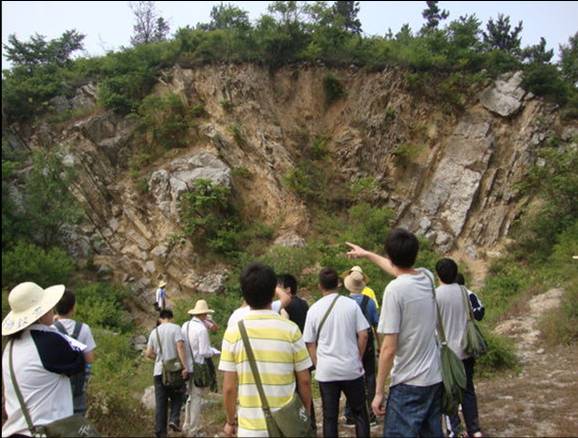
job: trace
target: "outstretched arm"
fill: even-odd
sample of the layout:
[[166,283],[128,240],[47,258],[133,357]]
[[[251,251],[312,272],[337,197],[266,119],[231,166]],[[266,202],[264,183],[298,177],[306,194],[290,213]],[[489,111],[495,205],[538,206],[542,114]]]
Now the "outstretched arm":
[[366,250],[359,246],[349,242],[345,243],[351,248],[347,253],[348,258],[365,258],[372,262],[387,273],[393,276],[396,276],[395,271],[393,265],[389,259],[372,252]]

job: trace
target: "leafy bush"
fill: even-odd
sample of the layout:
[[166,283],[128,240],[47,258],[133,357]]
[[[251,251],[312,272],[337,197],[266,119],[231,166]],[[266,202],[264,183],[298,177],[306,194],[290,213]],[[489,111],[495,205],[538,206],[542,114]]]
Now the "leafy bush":
[[331,74],[327,74],[323,80],[323,86],[325,94],[325,101],[328,106],[345,96],[345,91],[344,87],[340,81],[335,76]]
[[92,327],[99,327],[122,332],[129,332],[132,328],[132,322],[131,317],[124,305],[124,301],[128,296],[128,292],[123,288],[104,283],[95,283],[79,287],[75,292],[77,299],[77,309],[76,314],[78,319],[88,324]]
[[74,264],[72,259],[68,256],[64,250],[55,247],[48,249],[41,248],[31,243],[20,241],[11,249],[2,253],[2,283],[3,287],[11,288],[22,282],[31,281],[36,283],[45,288],[57,284],[67,284],[74,269]]
[[576,344],[578,341],[578,288],[575,284],[568,284],[564,294],[559,308],[552,309],[545,313],[539,322],[538,326],[546,341],[549,345],[566,344]]
[[489,330],[484,330],[482,326],[483,335],[488,345],[488,350],[486,354],[477,359],[477,371],[483,376],[487,376],[492,375],[502,370],[517,368],[519,364],[512,341],[505,337],[494,334]]

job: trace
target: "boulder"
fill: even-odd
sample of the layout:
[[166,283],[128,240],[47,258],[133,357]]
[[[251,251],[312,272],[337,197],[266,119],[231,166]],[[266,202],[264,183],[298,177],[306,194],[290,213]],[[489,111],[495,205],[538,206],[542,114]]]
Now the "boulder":
[[523,79],[523,73],[520,71],[513,73],[508,73],[500,76],[495,82],[493,86],[483,91],[480,95],[480,102],[486,109],[503,117],[510,117],[519,111],[523,104],[523,100],[526,93],[520,86]]
[[154,411],[155,409],[156,404],[155,397],[155,389],[153,384],[145,389],[143,396],[141,398],[141,403],[147,410]]
[[228,271],[214,271],[199,277],[195,282],[195,287],[199,292],[210,293],[222,292],[224,289],[226,281],[228,277]]
[[291,232],[280,236],[275,240],[274,245],[277,245],[285,247],[303,248],[306,244],[305,239],[295,233]]
[[97,99],[97,89],[95,84],[89,83],[77,89],[75,96],[71,99],[70,104],[73,110],[84,111],[88,111],[95,108]]

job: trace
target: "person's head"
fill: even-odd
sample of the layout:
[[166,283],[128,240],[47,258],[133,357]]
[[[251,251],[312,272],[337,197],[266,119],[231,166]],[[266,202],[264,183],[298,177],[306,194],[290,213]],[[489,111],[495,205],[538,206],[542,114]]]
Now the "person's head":
[[320,288],[324,291],[331,291],[337,289],[339,284],[339,278],[337,273],[335,269],[329,267],[325,267],[320,271],[319,276],[319,284]]
[[279,274],[277,277],[277,286],[285,290],[289,289],[290,295],[296,295],[298,287],[297,279],[293,275],[289,274]]
[[55,308],[56,314],[60,316],[66,316],[72,313],[75,307],[76,301],[74,292],[70,289],[66,289],[61,299],[57,304]]
[[240,279],[241,288],[243,297],[249,306],[254,309],[263,309],[268,307],[273,300],[277,283],[277,279],[275,273],[271,267],[258,262],[254,262],[247,265],[241,274]]
[[441,281],[445,284],[451,284],[456,282],[456,277],[458,272],[458,268],[456,263],[452,259],[448,258],[444,258],[439,260],[436,264],[436,270],[437,274]]
[[168,309],[164,309],[160,311],[159,315],[159,319],[162,321],[169,321],[173,319],[173,314],[172,310]]
[[465,285],[465,279],[462,273],[458,273],[456,277],[456,283],[460,285]]
[[385,244],[385,250],[389,258],[394,265],[400,268],[410,269],[414,265],[419,249],[419,242],[415,235],[407,230],[402,228],[395,228],[387,236]]

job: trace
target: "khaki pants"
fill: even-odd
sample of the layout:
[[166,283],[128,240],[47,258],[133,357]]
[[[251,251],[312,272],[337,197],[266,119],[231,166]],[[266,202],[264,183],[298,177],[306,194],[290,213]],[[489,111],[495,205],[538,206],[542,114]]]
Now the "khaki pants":
[[183,431],[188,434],[194,435],[199,433],[201,426],[201,409],[203,401],[208,391],[208,388],[199,388],[194,385],[191,378],[191,380],[189,380],[187,389],[188,397],[185,407],[185,418],[183,426]]

